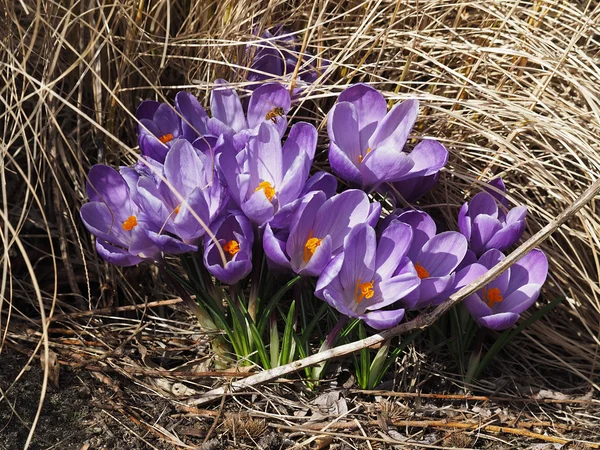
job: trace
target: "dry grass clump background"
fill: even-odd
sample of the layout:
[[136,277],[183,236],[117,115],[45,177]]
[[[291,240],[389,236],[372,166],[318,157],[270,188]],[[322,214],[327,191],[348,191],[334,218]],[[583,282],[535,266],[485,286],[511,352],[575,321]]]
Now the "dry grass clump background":
[[[392,101],[416,97],[422,102],[414,137],[434,136],[448,147],[452,158],[437,187],[422,203],[440,205],[451,224],[467,193],[476,192],[479,182],[501,175],[509,188],[510,201],[529,206],[528,232],[531,236],[569,206],[600,175],[600,4],[596,2],[536,0],[528,1],[381,0],[317,1],[100,0],[58,1],[11,0],[0,3],[0,130],[2,134],[0,177],[0,238],[2,250],[0,293],[0,349],[24,350],[32,359],[51,349],[63,365],[100,367],[118,373],[119,365],[109,362],[134,339],[151,349],[160,347],[149,337],[174,338],[195,326],[150,315],[143,327],[134,314],[123,318],[110,309],[111,319],[76,312],[163,300],[170,297],[148,267],[121,270],[99,261],[91,239],[79,220],[78,209],[85,200],[85,176],[90,166],[97,163],[117,164],[132,161],[136,153],[135,110],[140,101],[148,98],[171,102],[179,89],[194,91],[205,105],[212,80],[222,76],[244,89],[242,79],[248,64],[247,43],[257,41],[252,31],[282,24],[295,32],[319,65],[321,57],[332,61],[318,81],[305,91],[294,116],[313,120],[323,136],[326,113],[345,86],[359,81],[373,84]],[[551,390],[562,381],[578,389],[600,389],[597,380],[600,334],[600,219],[597,199],[581,210],[541,246],[551,260],[550,278],[539,301],[545,303],[564,296],[562,305],[522,334],[503,356],[508,376],[537,379]],[[51,361],[45,364],[44,387],[52,373]],[[73,360],[73,348],[78,348],[84,362]],[[62,314],[63,321],[42,320]],[[496,380],[482,383],[493,391]]]

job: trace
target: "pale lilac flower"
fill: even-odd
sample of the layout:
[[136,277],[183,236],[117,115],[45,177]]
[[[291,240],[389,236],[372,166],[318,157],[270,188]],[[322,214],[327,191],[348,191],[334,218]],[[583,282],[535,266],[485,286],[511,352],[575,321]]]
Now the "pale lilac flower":
[[[420,285],[420,280],[411,262],[406,256],[411,245],[412,233],[410,226],[396,221],[386,228],[377,243],[375,230],[367,224],[356,225],[350,232],[344,242],[343,251],[324,270],[317,283],[315,295],[326,301],[345,316],[361,319],[368,325],[377,330],[393,327],[401,321],[404,315],[404,305],[401,300]],[[392,310],[383,309],[399,301],[401,308]]]
[[[537,299],[547,276],[548,268],[548,261],[542,250],[534,249],[516,263],[479,291],[466,298],[464,302],[466,308],[479,325],[494,330],[503,330],[511,327],[519,318],[521,313],[530,307]],[[465,280],[464,284],[474,280],[492,268],[506,257],[499,250],[490,249],[481,256],[477,263],[472,266],[469,280]]]

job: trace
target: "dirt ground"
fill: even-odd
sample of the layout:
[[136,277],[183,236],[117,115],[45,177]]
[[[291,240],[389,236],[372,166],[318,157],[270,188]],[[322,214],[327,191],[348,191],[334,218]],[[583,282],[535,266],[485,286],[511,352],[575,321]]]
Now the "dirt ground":
[[[319,395],[308,398],[299,383],[287,383],[266,387],[262,395],[253,395],[213,405],[205,411],[179,407],[177,403],[149,394],[144,387],[118,377],[109,377],[83,369],[61,371],[59,388],[50,385],[31,446],[34,450],[49,449],[73,450],[88,449],[156,449],[193,448],[204,450],[225,450],[243,448],[257,448],[268,450],[292,448],[333,449],[378,449],[469,448],[499,450],[518,448],[537,450],[599,448],[566,442],[566,438],[598,442],[600,428],[595,420],[595,402],[583,407],[580,400],[543,393],[538,404],[521,405],[494,403],[475,398],[471,401],[455,401],[449,396],[395,399],[391,397],[372,395],[349,388],[348,377],[338,377],[340,382],[345,380],[346,388],[332,389],[333,383]],[[43,372],[37,360],[12,384],[28,361],[25,355],[4,349],[0,369],[0,386],[8,401],[0,401],[0,450],[15,450],[23,448],[38,407]],[[463,430],[451,427],[451,423],[472,423],[477,419],[481,428]]]

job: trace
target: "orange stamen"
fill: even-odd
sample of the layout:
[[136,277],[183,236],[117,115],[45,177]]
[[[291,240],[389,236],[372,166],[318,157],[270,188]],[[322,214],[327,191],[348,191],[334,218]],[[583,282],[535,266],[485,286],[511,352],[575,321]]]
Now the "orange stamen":
[[419,263],[415,263],[415,269],[419,278],[422,279],[428,278],[430,277],[430,273],[421,265]]
[[181,206],[182,205],[179,205],[175,207],[174,210],[174,214],[176,215],[180,212]]
[[489,289],[485,288],[483,290],[484,295],[487,305],[491,308],[497,303],[499,303],[503,301],[503,297],[499,288],[494,287]]
[[238,242],[234,240],[229,241],[223,245],[223,250],[226,252],[232,257],[239,252],[240,248]]
[[[359,163],[362,163],[364,158],[364,157],[361,153],[358,157]],[[368,148],[367,148],[365,156],[369,154],[372,150],[370,147]]]
[[361,283],[361,279],[358,279],[356,283],[354,297],[355,302],[358,304],[365,298],[369,299],[374,296],[374,280],[365,283]]
[[317,248],[321,245],[322,239],[316,238],[312,236],[313,231],[311,231],[307,240],[304,247],[303,256],[303,262],[308,263],[314,254]]
[[172,134],[170,133],[168,133],[158,138],[161,143],[165,144],[169,142],[174,138]]
[[270,182],[266,181],[262,181],[255,190],[255,192],[258,192],[259,190],[263,190],[267,199],[268,199],[271,203],[275,195],[275,189],[273,185]]
[[131,231],[134,227],[138,225],[136,216],[131,215],[133,216],[129,216],[124,222],[123,221],[122,228],[127,231]]

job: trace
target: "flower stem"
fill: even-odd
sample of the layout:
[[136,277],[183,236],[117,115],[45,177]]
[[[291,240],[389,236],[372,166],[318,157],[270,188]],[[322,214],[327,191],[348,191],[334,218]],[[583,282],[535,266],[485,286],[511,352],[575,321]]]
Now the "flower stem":
[[[328,350],[334,347],[341,331],[347,322],[349,317],[342,315],[336,324],[327,336],[320,348],[318,352],[322,352]],[[312,377],[311,377],[313,381],[318,381],[321,377],[323,373],[326,366],[327,361],[326,361],[314,367],[312,371]]]
[[479,363],[480,363],[483,350],[483,345],[485,337],[487,333],[487,329],[481,326],[478,330],[474,340],[475,344],[474,345],[473,351],[470,357],[466,374],[464,380],[465,387],[471,385],[474,380],[475,376],[479,370]]
[[259,229],[258,233],[259,235],[254,244],[253,253],[253,267],[251,277],[251,283],[247,310],[250,317],[256,323],[257,310],[258,306],[258,300],[261,276],[262,276],[263,250],[261,243],[262,241],[261,231]]

